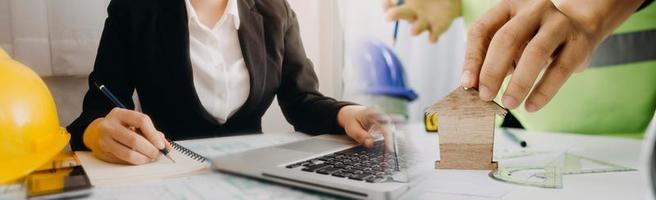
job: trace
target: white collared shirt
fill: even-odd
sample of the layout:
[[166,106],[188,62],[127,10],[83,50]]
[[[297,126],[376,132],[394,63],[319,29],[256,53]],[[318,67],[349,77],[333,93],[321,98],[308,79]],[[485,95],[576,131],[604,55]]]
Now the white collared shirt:
[[190,1],[191,0],[185,0],[188,16],[190,56],[193,74],[193,80],[196,91],[201,103],[208,112],[221,124],[225,123],[246,101],[250,91],[250,85],[249,74],[245,64],[241,49],[237,31],[240,24],[239,12],[236,0],[228,0],[225,12],[219,21],[212,27],[208,27],[201,23]]

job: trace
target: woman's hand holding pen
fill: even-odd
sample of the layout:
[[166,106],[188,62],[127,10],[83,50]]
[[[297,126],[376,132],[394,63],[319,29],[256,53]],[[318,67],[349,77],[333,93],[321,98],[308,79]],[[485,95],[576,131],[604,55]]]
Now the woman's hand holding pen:
[[86,146],[90,148],[96,157],[107,162],[138,165],[148,163],[157,160],[160,155],[159,149],[168,149],[172,148],[165,138],[163,133],[155,129],[153,123],[148,116],[142,113],[126,109],[118,108],[114,108],[107,116],[97,119],[90,124],[85,131],[84,136],[84,142]]

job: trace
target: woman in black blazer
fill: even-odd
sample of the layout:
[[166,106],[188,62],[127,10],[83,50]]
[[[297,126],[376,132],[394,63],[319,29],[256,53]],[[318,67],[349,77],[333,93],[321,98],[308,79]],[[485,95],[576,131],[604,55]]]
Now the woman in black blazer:
[[[244,134],[261,132],[261,118],[276,95],[286,119],[299,131],[310,134],[345,133],[366,146],[372,146],[373,140],[366,130],[371,127],[370,118],[372,111],[364,107],[323,96],[318,90],[318,81],[311,62],[306,56],[302,45],[296,16],[285,0],[234,0],[239,11],[238,40],[249,77],[250,89],[245,102],[223,123],[218,122],[205,108],[198,97],[193,78],[192,64],[190,59],[188,15],[185,0],[112,0],[108,8],[108,13],[93,72],[89,76],[89,89],[85,96],[82,114],[66,128],[72,135],[71,144],[74,149],[91,149],[98,158],[111,162],[137,164],[146,163],[158,158],[160,148],[170,147],[164,137],[174,140]],[[118,109],[94,86],[93,82],[103,82],[129,109],[134,109],[133,92],[137,91],[143,113],[125,109]],[[217,6],[215,10],[203,6],[203,11],[224,11],[228,0],[190,0]],[[200,18],[222,17],[216,13],[199,13]]]

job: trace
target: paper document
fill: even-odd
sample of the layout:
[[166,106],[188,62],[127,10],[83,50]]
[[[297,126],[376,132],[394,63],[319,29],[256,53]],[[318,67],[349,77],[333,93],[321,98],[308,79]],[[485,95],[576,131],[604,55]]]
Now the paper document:
[[498,200],[501,198],[492,198],[486,197],[474,196],[458,194],[435,193],[433,193],[435,192],[426,192],[421,194],[415,199],[421,199],[450,200]]
[[295,141],[306,138],[308,136],[303,136],[299,134],[290,133],[286,134],[271,135],[263,134],[239,136],[223,137],[180,141],[177,143],[201,155],[210,159],[217,156],[249,150],[257,148],[292,142]]
[[468,197],[467,199],[486,199],[490,198],[495,199],[500,199],[515,188],[513,185],[506,184],[494,181],[488,175],[489,171],[481,170],[434,170],[434,171],[424,174],[425,179],[413,186],[409,192],[404,195],[402,199],[438,199],[431,197],[438,195],[448,196],[450,197],[445,199],[454,199],[453,196],[456,199],[465,199],[464,197]]
[[[96,187],[89,199],[110,200],[131,199],[158,200],[197,199],[201,200],[226,199],[284,199],[325,200],[334,199],[333,197],[302,190],[298,190],[285,186],[243,177],[220,173],[207,173],[198,175],[172,178],[165,181],[149,181],[134,183],[128,183],[103,187]],[[209,158],[225,154],[296,141],[308,137],[303,135],[291,133],[270,135],[264,134],[180,141],[178,143],[195,152]]]
[[176,177],[200,173],[209,171],[209,163],[195,160],[176,150],[171,150],[169,154],[175,161],[175,163],[168,159],[162,157],[157,161],[152,163],[141,165],[129,165],[115,164],[102,161],[93,156],[90,152],[76,152],[77,155],[92,184],[96,186],[103,185],[110,185],[120,183],[126,183],[134,181],[138,181]]
[[208,173],[206,174],[168,179],[165,181],[151,181],[134,184],[129,184],[117,186],[101,187],[96,187],[92,195],[87,199],[100,200],[119,200],[128,199],[151,200],[180,200],[184,199],[203,200],[223,200],[221,199],[249,200],[253,199],[260,200],[296,199],[303,200],[326,200],[339,199],[330,196],[292,188],[285,186],[257,180],[227,174],[215,173]]

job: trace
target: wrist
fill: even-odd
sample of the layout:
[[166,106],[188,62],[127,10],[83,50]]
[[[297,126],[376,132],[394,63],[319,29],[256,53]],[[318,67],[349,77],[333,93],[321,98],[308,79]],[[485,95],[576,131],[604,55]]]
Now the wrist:
[[94,150],[98,148],[98,143],[100,136],[100,131],[99,127],[100,121],[104,118],[98,118],[88,125],[83,134],[83,142],[85,146],[91,150]]
[[587,33],[595,41],[601,41],[602,36],[598,34],[602,32],[600,30],[604,29],[604,24],[601,16],[602,16],[604,6],[593,6],[587,7],[581,4],[586,4],[586,1],[576,0],[564,0],[566,1],[561,1],[557,4],[557,8],[566,16],[571,19],[574,23]]
[[602,1],[596,0],[561,0],[556,6],[563,14],[572,19],[575,24],[586,31],[598,44],[602,41],[616,29],[623,22],[632,14],[637,10],[644,0],[606,0]]
[[343,127],[356,116],[355,113],[356,113],[367,108],[365,106],[355,105],[349,105],[343,107],[338,111],[337,120],[338,123],[340,127]]

